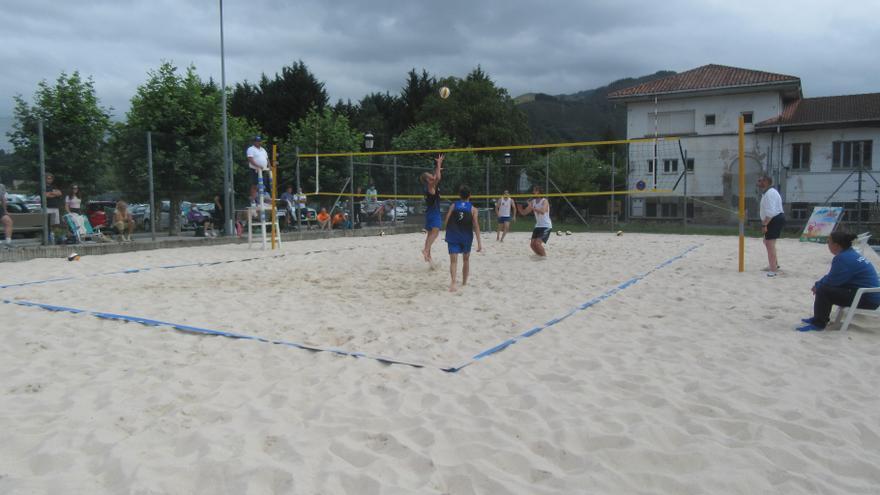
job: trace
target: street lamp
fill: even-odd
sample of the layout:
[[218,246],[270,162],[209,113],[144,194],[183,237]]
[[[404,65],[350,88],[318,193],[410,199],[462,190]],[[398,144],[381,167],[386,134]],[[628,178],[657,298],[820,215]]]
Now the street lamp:
[[508,167],[511,163],[512,158],[510,153],[508,152],[509,153],[504,153],[504,164]]
[[374,145],[374,137],[372,133],[368,132],[364,134],[364,145],[365,149],[369,151],[373,149]]

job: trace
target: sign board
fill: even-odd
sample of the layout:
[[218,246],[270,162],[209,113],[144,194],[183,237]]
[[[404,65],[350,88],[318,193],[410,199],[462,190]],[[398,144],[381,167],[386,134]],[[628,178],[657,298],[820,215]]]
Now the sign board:
[[824,243],[834,230],[837,223],[843,215],[843,207],[834,207],[818,206],[814,208],[812,213],[800,238],[800,242],[811,242]]

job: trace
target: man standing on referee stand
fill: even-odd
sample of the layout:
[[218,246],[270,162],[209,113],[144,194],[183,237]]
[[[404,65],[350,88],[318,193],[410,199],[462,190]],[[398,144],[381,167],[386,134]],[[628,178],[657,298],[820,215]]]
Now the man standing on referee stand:
[[[268,156],[267,152],[262,146],[262,140],[260,135],[255,136],[253,145],[247,149],[247,157],[251,173],[252,182],[250,198],[255,199],[256,205],[260,204],[262,198],[257,198],[257,192],[259,179],[268,168]],[[271,173],[267,182],[264,178],[264,188],[262,194],[271,189]]]

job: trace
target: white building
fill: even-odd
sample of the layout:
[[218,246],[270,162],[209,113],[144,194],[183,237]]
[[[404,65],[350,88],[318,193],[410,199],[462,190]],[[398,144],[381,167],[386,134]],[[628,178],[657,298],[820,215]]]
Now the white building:
[[[681,136],[683,157],[664,155],[656,168],[644,151],[630,152],[630,189],[636,189],[639,182],[657,181],[658,190],[675,186],[674,194],[649,194],[633,196],[629,212],[632,217],[663,218],[682,218],[681,197],[687,182],[687,196],[696,200],[688,202],[688,214],[700,222],[732,219],[729,211],[738,201],[738,118],[743,115],[746,123],[746,199],[750,218],[756,218],[758,192],[754,184],[758,175],[768,173],[782,194],[790,219],[805,219],[814,204],[844,204],[853,220],[859,193],[858,180],[862,179],[863,220],[868,220],[871,207],[880,208],[880,189],[874,179],[880,177],[872,168],[880,143],[880,93],[803,99],[800,79],[793,76],[715,65],[709,65],[613,92],[608,99],[627,104],[627,139],[669,136]],[[686,167],[686,178],[681,176]]]

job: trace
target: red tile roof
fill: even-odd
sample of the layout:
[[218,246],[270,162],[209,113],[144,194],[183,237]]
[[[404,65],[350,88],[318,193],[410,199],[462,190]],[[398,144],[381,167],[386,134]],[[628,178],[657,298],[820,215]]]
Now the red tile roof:
[[763,127],[790,126],[842,123],[862,123],[874,121],[880,125],[880,93],[823,97],[802,99],[791,102],[785,106],[781,115],[756,124],[756,128]]
[[715,89],[757,86],[787,83],[795,83],[799,86],[801,81],[798,77],[713,64],[710,64],[687,71],[613,92],[608,95],[609,99],[659,95],[673,93],[711,90]]

